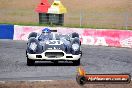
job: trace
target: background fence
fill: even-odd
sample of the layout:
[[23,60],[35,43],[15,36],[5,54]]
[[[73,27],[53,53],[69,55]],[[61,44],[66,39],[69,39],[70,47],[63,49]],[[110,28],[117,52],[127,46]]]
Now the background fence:
[[65,25],[77,26],[82,27],[86,27],[101,28],[113,28],[120,29],[124,29],[129,30],[127,29],[132,29],[132,13],[127,13],[127,12],[122,14],[114,13],[89,13],[82,12],[78,13],[69,13],[65,15]]
[[[126,29],[132,29],[132,0],[69,0],[61,0],[65,7],[67,8],[68,12],[69,13],[64,14],[64,25],[67,26],[79,27],[96,28],[107,28]],[[11,0],[11,2],[8,0],[1,0],[0,3],[0,23],[5,23],[18,24],[22,24],[26,25],[30,24],[34,25],[39,23],[39,15],[34,10],[40,1],[38,0]],[[51,4],[53,1],[53,0],[49,0]]]
[[[45,15],[41,17],[42,21],[46,21],[44,22],[41,24],[48,23],[49,25],[58,24],[58,26],[60,22],[60,26],[63,22],[64,21],[64,26],[82,27],[100,28],[106,28],[115,29],[113,28],[120,29],[126,29],[124,30],[132,29],[132,13],[128,13],[126,12],[121,14],[119,13],[95,13],[79,12],[78,13],[70,12],[72,13],[64,14],[64,19],[63,21],[63,16],[61,20],[58,14],[56,17],[56,15],[52,15],[52,18],[49,14],[48,16]],[[35,22],[38,22],[38,18],[37,21]],[[48,22],[47,19],[48,19],[49,19]],[[47,18],[46,20],[45,19],[46,18]]]

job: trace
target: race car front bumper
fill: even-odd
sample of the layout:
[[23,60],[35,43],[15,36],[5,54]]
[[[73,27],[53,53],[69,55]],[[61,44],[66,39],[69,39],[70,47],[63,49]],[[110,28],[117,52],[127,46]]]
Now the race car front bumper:
[[30,59],[37,61],[41,60],[54,61],[56,60],[61,61],[72,61],[77,60],[81,58],[81,53],[77,55],[70,54],[66,54],[64,51],[60,50],[46,50],[46,51],[40,54],[31,54],[27,53],[27,57]]

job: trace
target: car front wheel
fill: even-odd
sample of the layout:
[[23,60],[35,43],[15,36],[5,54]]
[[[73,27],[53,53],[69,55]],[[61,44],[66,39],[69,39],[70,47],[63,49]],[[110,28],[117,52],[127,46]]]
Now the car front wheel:
[[78,66],[79,64],[80,66],[80,58],[77,60],[73,61],[73,64]]
[[27,56],[27,65],[29,66],[33,66],[35,62],[36,61],[29,59]]

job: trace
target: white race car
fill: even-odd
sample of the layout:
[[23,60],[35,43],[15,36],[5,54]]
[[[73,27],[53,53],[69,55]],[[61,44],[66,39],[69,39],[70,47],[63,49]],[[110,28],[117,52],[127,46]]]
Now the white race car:
[[43,29],[41,34],[39,34],[35,32],[30,33],[28,39],[27,47],[26,51],[27,63],[28,66],[34,65],[35,61],[51,61],[55,63],[58,63],[58,61],[71,61],[76,65],[80,65],[80,59],[82,55],[81,47],[81,43],[79,38],[79,34],[75,32],[70,34],[66,34],[66,35],[54,33],[54,31],[52,34],[52,30],[49,30],[48,28],[44,28],[46,29]]

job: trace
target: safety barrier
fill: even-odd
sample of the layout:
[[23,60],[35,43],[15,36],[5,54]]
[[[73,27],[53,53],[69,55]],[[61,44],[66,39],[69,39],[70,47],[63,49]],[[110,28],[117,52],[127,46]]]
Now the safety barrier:
[[0,39],[13,39],[14,31],[14,25],[5,24],[1,24],[0,27]]
[[[132,31],[128,30],[121,30],[105,29],[98,29],[82,28],[74,28],[58,27],[48,27],[53,30],[57,30],[58,34],[59,33],[65,34],[75,32],[79,33],[82,44],[91,45],[97,45],[108,46],[121,47],[125,47],[132,48]],[[8,38],[6,39],[21,40],[27,40],[28,35],[32,32],[36,32],[41,33],[41,30],[46,27],[40,26],[25,26],[16,25],[9,27],[10,28],[6,27],[0,26],[0,37],[1,39],[5,39]],[[14,31],[13,29],[14,27]]]
[[[82,28],[69,28],[57,27],[53,27],[49,29],[55,30],[59,33],[65,34],[75,32],[79,33],[81,40],[82,44],[93,45],[111,46],[120,47],[127,47],[132,48],[132,31],[128,30],[121,30],[105,29],[98,29]],[[34,31],[34,32],[38,32],[41,33],[41,30],[45,27],[35,26],[23,26],[15,25],[14,28],[14,40],[27,40],[27,36],[30,35],[28,34]]]

